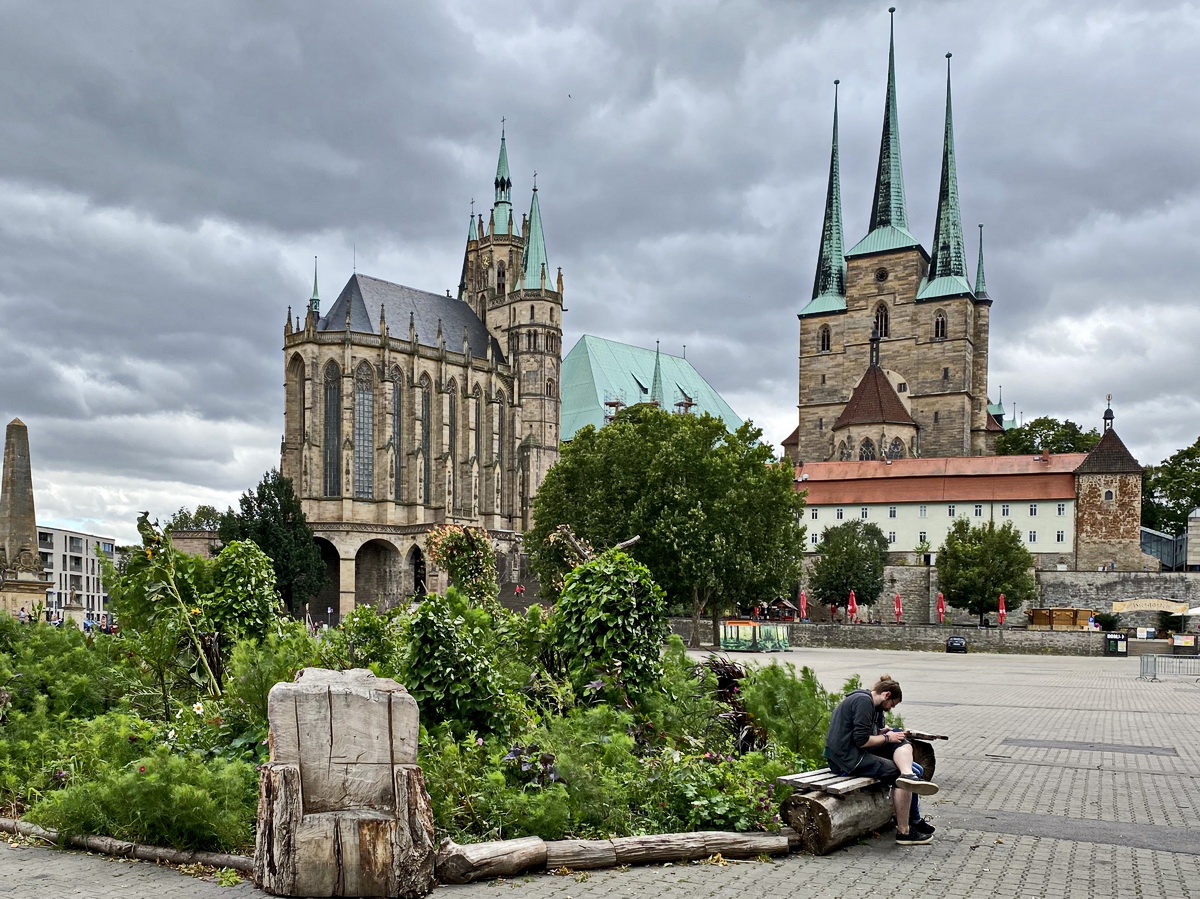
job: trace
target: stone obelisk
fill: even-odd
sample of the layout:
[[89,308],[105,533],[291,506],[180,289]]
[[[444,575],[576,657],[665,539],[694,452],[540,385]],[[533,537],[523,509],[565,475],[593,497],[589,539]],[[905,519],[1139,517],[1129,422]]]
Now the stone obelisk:
[[26,425],[17,418],[7,425],[2,474],[0,478],[0,607],[15,615],[22,607],[31,615],[37,605],[45,605],[46,591],[53,584],[46,580],[38,548],[37,533],[28,433]]

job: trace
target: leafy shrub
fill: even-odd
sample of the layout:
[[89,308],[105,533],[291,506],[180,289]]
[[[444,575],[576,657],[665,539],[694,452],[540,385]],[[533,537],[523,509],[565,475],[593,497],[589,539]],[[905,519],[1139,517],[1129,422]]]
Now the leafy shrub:
[[224,547],[212,563],[211,576],[214,590],[203,597],[204,630],[222,635],[222,640],[230,642],[245,637],[261,640],[277,625],[282,607],[276,585],[276,577],[272,562],[254,542],[235,540]]
[[803,758],[818,760],[822,758],[830,715],[842,695],[829,693],[822,686],[811,669],[803,667],[798,673],[793,665],[772,664],[751,670],[742,681],[740,687],[742,702],[756,724],[764,728],[774,743]]
[[418,704],[422,718],[429,725],[444,724],[459,737],[469,732],[488,733],[505,728],[512,711],[511,703],[497,687],[493,670],[486,653],[481,650],[474,631],[466,627],[463,617],[452,614],[450,603],[445,598],[433,593],[413,613],[409,622],[409,640],[402,681]]
[[228,666],[224,702],[231,714],[239,714],[251,721],[265,724],[267,719],[267,699],[270,689],[279,682],[290,682],[301,669],[317,664],[318,649],[317,642],[308,632],[304,624],[298,621],[282,622],[278,631],[269,633],[263,641],[241,640],[232,650]]
[[476,603],[483,606],[494,605],[499,592],[495,553],[490,537],[485,529],[452,525],[446,525],[434,529],[427,535],[426,546],[432,561],[439,566],[446,569],[454,585]]
[[257,796],[255,767],[246,763],[215,760],[206,762],[195,756],[173,755],[167,747],[159,747],[152,753],[123,766],[107,766],[90,780],[51,794],[28,811],[28,820],[67,834],[103,834],[122,839],[182,848],[221,851],[245,850],[251,843]]
[[778,831],[780,826],[779,804],[789,791],[776,793],[775,778],[796,770],[796,761],[788,752],[777,758],[756,752],[737,757],[706,753],[702,756],[682,756],[676,752],[665,751],[648,762],[646,811],[651,831],[669,832],[713,829],[743,831]]
[[567,576],[554,612],[553,639],[563,654],[577,689],[600,678],[606,677],[625,686],[632,695],[654,688],[662,673],[660,656],[665,626],[665,603],[663,591],[655,582],[648,568],[620,550],[611,549],[579,566]]
[[319,646],[319,662],[322,666],[337,670],[369,667],[379,676],[396,677],[402,667],[403,642],[400,621],[401,611],[396,609],[382,614],[371,605],[359,605],[346,615],[338,627],[326,632]]

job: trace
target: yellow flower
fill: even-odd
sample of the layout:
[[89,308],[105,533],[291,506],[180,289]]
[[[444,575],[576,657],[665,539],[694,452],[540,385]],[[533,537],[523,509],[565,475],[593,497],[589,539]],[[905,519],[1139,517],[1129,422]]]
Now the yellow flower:
[[146,555],[147,559],[151,559],[152,557],[152,552],[148,547],[146,550]]
[[193,608],[190,612],[194,615],[200,615],[201,613],[201,609],[199,608]]

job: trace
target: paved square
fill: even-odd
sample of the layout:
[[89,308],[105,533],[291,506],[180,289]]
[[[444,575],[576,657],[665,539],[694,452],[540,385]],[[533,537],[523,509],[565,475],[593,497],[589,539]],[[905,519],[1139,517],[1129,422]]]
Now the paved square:
[[[652,866],[568,876],[537,875],[496,882],[437,888],[441,899],[598,899],[742,899],[746,897],[1037,897],[1200,897],[1200,686],[1190,677],[1168,677],[1157,683],[1138,681],[1138,660],[1034,656],[807,649],[769,655],[736,655],[739,661],[765,663],[773,660],[811,667],[827,687],[838,688],[846,677],[858,673],[866,685],[885,672],[902,682],[906,698],[899,711],[908,727],[950,735],[949,743],[938,743],[937,779],[943,792],[921,803],[939,829],[933,845],[898,848],[887,835],[819,858],[797,855],[769,862]],[[0,897],[229,897],[266,895],[247,885],[224,889],[154,866],[50,850],[0,848]]]

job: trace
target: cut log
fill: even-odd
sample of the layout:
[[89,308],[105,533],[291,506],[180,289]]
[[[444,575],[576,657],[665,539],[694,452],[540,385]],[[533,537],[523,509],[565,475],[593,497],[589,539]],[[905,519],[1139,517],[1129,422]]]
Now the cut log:
[[814,854],[822,855],[865,834],[886,827],[893,817],[893,804],[886,788],[881,784],[838,797],[823,792],[810,792],[791,796],[783,803],[782,812],[785,821],[799,833],[802,848]]
[[611,840],[565,840],[547,842],[546,847],[547,851],[546,868],[552,871],[563,867],[578,870],[585,870],[610,867],[615,867],[617,863],[615,849]]
[[614,851],[616,864],[622,865],[705,858],[712,854],[707,847],[706,833],[697,832],[660,834],[616,838],[610,841]]
[[936,758],[932,744],[924,739],[914,738],[910,741],[913,747],[913,758],[916,763],[922,766],[924,779],[933,781],[936,768]]
[[439,882],[453,884],[466,884],[479,879],[513,875],[532,869],[540,869],[547,864],[547,844],[538,836],[525,838],[460,845],[448,839],[443,841],[438,853],[436,863],[436,874]]
[[789,834],[781,833],[764,833],[704,832],[706,850],[705,857],[719,854],[727,858],[753,858],[763,855],[775,855],[786,854],[790,848]]

